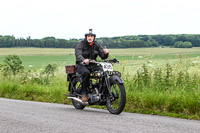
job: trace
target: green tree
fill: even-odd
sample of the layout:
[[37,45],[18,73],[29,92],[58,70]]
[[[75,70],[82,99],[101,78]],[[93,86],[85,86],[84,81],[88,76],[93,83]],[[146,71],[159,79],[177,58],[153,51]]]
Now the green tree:
[[158,47],[159,45],[159,43],[154,39],[149,39],[147,42],[147,46],[150,47]]
[[22,65],[22,60],[18,57],[20,56],[14,55],[10,55],[6,56],[4,61],[5,63],[4,67],[7,68],[2,70],[10,71],[14,74],[12,75],[15,75],[20,72],[24,70],[24,67]]
[[177,41],[176,43],[175,41],[174,47],[177,48],[192,48],[192,43],[187,41],[188,42]]
[[192,43],[187,41],[183,43],[183,47],[186,48],[192,48]]

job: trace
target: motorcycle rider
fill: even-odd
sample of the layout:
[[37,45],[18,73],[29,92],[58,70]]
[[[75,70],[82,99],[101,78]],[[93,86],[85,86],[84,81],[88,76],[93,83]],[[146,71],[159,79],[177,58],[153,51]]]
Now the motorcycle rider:
[[[90,30],[89,28],[89,33],[86,33],[85,36],[84,40],[75,45],[75,49],[76,63],[76,70],[82,77],[82,86],[81,90],[82,100],[83,102],[87,102],[88,101],[87,92],[87,88],[89,84],[90,73],[90,69],[88,65],[90,60],[96,60],[97,56],[100,56],[102,60],[108,58],[109,52],[105,45],[104,48],[104,50],[101,46],[97,41],[95,41],[96,34],[93,33],[91,28]],[[83,65],[80,63],[84,62],[87,65]]]

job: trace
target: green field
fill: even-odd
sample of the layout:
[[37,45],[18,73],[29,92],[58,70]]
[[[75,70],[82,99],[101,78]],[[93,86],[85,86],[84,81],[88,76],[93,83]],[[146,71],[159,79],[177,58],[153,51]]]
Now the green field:
[[[130,49],[109,49],[110,54],[110,58],[116,58],[121,61],[122,65],[136,67],[149,60],[151,60],[152,64],[155,66],[159,66],[166,63],[166,61],[172,62],[176,60],[182,56],[183,59],[189,58],[193,60],[200,56],[200,48],[185,49],[169,48],[132,48]],[[65,65],[70,64],[70,65],[75,63],[74,49],[66,49],[44,48],[0,48],[0,63],[2,63],[6,55],[10,55],[14,54],[19,55],[23,62],[23,66],[27,69],[39,69],[45,66],[50,63],[56,63],[59,65]],[[29,64],[33,66],[33,68],[28,68]]]
[[[183,49],[171,48],[136,48],[132,49],[109,49],[110,54],[109,58],[117,58],[120,62],[120,64],[114,64],[114,70],[120,71],[125,82],[125,86],[127,95],[127,103],[124,111],[129,112],[134,112],[161,115],[191,119],[196,119],[200,120],[200,48]],[[19,55],[23,62],[25,69],[23,73],[14,76],[12,75],[6,75],[0,72],[0,97],[39,101],[71,104],[71,101],[67,99],[63,94],[68,93],[67,89],[68,85],[64,68],[64,65],[71,65],[75,63],[74,49],[24,48],[0,48],[0,64],[3,63],[5,56],[14,54]],[[46,65],[53,63],[57,64],[57,70],[51,75],[46,75],[42,72]],[[102,108],[103,107],[95,106],[94,107]],[[34,67],[29,67],[30,64]]]

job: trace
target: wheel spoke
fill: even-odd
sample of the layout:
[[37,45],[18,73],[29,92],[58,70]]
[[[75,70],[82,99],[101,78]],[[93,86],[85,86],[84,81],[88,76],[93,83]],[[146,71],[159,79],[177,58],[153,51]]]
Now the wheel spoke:
[[[78,80],[74,79],[73,82],[73,84],[75,88],[75,92],[73,92],[76,97],[79,98],[80,98],[81,95],[79,94],[81,91],[81,86],[82,88],[80,81],[81,80]],[[85,107],[85,105],[83,105],[72,99],[72,102],[75,108],[78,109],[84,109]]]
[[119,108],[121,100],[120,94],[120,90],[116,84],[115,84],[111,86],[112,97],[115,97],[113,98],[114,100],[115,101],[111,101],[111,107],[115,110],[117,110]]
[[117,98],[119,97],[119,94],[115,83],[113,86],[115,90]]

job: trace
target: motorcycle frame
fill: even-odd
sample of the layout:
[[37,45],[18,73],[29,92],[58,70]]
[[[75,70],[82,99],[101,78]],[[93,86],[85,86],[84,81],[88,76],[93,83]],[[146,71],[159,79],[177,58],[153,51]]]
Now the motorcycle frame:
[[[103,76],[106,84],[106,87],[108,91],[109,96],[112,96],[111,91],[111,83],[115,83],[124,84],[124,83],[123,79],[120,79],[122,78],[116,75],[110,75],[110,79],[109,77],[109,73],[107,72],[103,72]],[[68,77],[67,76],[69,83],[69,92],[71,87],[72,87],[74,93],[75,92],[76,92],[75,90],[75,86],[72,84],[72,80],[75,78],[79,78],[81,83],[82,81],[82,79],[80,75],[78,74],[71,74],[67,75]],[[70,96],[74,96],[78,95],[76,96],[81,96],[81,95],[77,93],[74,95],[73,94],[69,94]],[[102,88],[102,85],[101,86]]]

